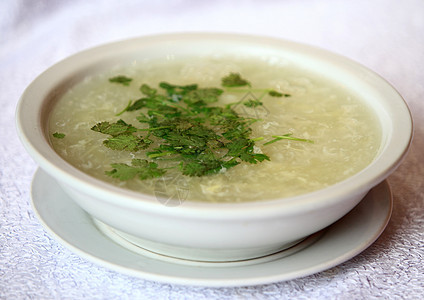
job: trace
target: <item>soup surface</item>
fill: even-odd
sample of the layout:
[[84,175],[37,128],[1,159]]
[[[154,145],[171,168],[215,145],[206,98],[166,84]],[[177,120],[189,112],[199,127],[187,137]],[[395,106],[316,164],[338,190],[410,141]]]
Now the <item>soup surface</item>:
[[[189,60],[145,61],[136,61],[129,65],[117,66],[102,74],[90,76],[67,91],[54,107],[49,122],[52,144],[56,152],[75,167],[97,178],[128,189],[154,195],[162,199],[217,202],[237,202],[263,200],[293,196],[317,190],[341,181],[365,168],[375,157],[379,149],[381,130],[378,120],[371,109],[352,91],[319,75],[299,68],[283,60],[272,58],[227,58],[209,57]],[[129,151],[113,150],[103,145],[108,136],[90,129],[100,122],[115,122],[120,119],[139,128],[144,127],[136,118],[147,110],[127,111],[117,116],[130,102],[142,98],[140,87],[143,83],[156,88],[161,81],[179,85],[197,84],[201,87],[216,87],[225,91],[213,105],[223,107],[229,104],[242,117],[256,119],[251,125],[250,139],[255,140],[254,153],[267,155],[270,159],[255,163],[242,162],[231,168],[222,168],[215,174],[200,176],[183,176],[174,162],[162,157],[152,159],[146,157],[147,150]],[[110,164],[131,164],[135,158],[156,162],[162,168],[167,168],[165,173],[160,177],[142,180],[138,178],[123,180],[106,175],[114,168]],[[221,79],[231,73],[237,73],[250,82],[250,86],[227,88],[221,86]],[[108,81],[119,74],[132,79],[127,85]],[[266,145],[277,136],[287,135],[308,141],[283,139]],[[271,97],[265,89],[273,89],[286,97]],[[262,103],[258,107],[243,105],[250,101]]]

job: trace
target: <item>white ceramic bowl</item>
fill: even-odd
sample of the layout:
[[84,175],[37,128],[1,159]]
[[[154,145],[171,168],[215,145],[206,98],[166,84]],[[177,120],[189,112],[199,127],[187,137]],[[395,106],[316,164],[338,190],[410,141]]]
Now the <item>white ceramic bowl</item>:
[[[148,250],[181,258],[206,261],[237,261],[266,255],[283,249],[335,222],[357,205],[370,189],[385,179],[399,164],[406,153],[412,137],[412,120],[407,106],[399,94],[383,79],[369,70],[343,57],[313,47],[271,38],[225,34],[174,34],[145,37],[118,42],[83,51],[64,60],[51,67],[34,80],[24,92],[17,108],[17,122],[19,135],[26,149],[43,170],[55,178],[65,191],[86,211],[95,218],[102,228],[109,228],[109,234],[116,234]],[[172,207],[161,204],[155,197],[119,188],[91,177],[75,168],[61,158],[49,144],[47,122],[52,105],[67,89],[88,75],[106,70],[116,64],[144,58],[156,58],[222,54],[247,53],[252,55],[282,57],[308,69],[325,72],[325,76],[335,80],[364,96],[378,115],[383,129],[381,149],[376,158],[368,167],[348,179],[318,191],[290,198],[235,204],[216,204],[186,201],[179,206]]]

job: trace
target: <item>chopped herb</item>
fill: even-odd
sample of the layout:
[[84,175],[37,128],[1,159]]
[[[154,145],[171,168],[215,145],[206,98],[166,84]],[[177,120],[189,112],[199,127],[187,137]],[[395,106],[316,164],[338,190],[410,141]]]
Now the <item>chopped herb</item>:
[[233,87],[250,86],[250,82],[244,79],[243,79],[239,73],[230,73],[230,74],[222,78],[222,86],[227,87]]
[[224,91],[220,89],[216,88],[204,88],[202,89],[198,89],[190,91],[184,98],[184,102],[185,102],[190,105],[192,105],[198,103],[202,103],[202,105],[210,103],[218,102],[218,98]]
[[254,108],[255,107],[263,105],[264,104],[260,101],[256,99],[255,100],[251,99],[250,99],[242,104],[246,105],[245,106]]
[[63,133],[56,132],[52,134],[52,136],[58,139],[63,139],[66,135]]
[[294,137],[293,138],[291,133],[283,135],[278,136],[278,135],[271,136],[274,138],[274,139],[270,141],[263,144],[264,145],[272,144],[273,143],[284,139],[287,140],[301,141],[302,142],[314,143],[312,140],[299,138]]
[[162,176],[166,171],[162,169],[159,169],[157,164],[154,162],[149,162],[146,160],[137,159],[133,159],[130,166],[126,164],[121,163],[117,163],[111,164],[112,168],[115,168],[110,171],[106,171],[106,174],[114,178],[118,178],[122,181],[133,179],[136,175],[142,180],[149,179]]
[[291,95],[286,93],[281,93],[274,90],[269,90],[268,92],[268,96],[269,95],[272,97],[291,97]]
[[283,95],[283,94],[278,92],[274,90],[270,90],[268,93],[270,96],[275,97],[282,97]]
[[196,90],[198,86],[195,84],[187,85],[183,86],[170,84],[166,82],[161,82],[159,85],[161,88],[166,90],[167,94],[173,98],[173,100],[177,100],[172,96],[177,96],[177,98],[181,98],[181,96],[182,96],[193,90]]
[[116,123],[102,122],[98,123],[90,129],[91,130],[112,136],[102,143],[107,147],[113,150],[121,150],[132,151],[136,152],[142,149],[147,149],[152,142],[151,140],[134,135],[138,130],[138,129],[131,125],[126,123],[122,120],[118,120]]
[[[256,142],[264,139],[264,137],[250,138],[252,130],[249,125],[261,120],[241,116],[233,108],[234,103],[223,106],[214,106],[225,91],[218,88],[199,88],[197,84],[183,85],[176,85],[165,82],[160,82],[157,90],[146,84],[141,85],[140,90],[144,97],[134,101],[130,101],[127,105],[118,115],[122,114],[127,111],[141,111],[137,119],[143,125],[139,128],[127,123],[121,119],[113,123],[105,121],[97,123],[90,129],[110,136],[102,143],[107,147],[114,150],[123,150],[133,152],[146,149],[146,160],[138,159],[133,159],[131,165],[120,163],[111,164],[112,170],[105,173],[110,176],[122,180],[127,180],[137,177],[142,180],[163,176],[167,169],[173,168],[188,176],[201,176],[218,173],[233,167],[243,162],[255,164],[271,159],[265,154],[254,152]],[[237,87],[248,86],[251,93],[250,83],[237,73],[231,73],[222,79],[222,87]],[[253,109],[264,104],[261,100],[265,96],[280,97],[288,95],[272,90],[261,89],[262,96],[257,99],[242,100],[244,105]],[[272,136],[272,140],[262,144],[267,145],[283,139],[308,142],[313,141],[293,137],[289,134],[279,136]],[[172,166],[167,168],[159,168],[160,161],[166,161]],[[121,84],[130,83],[120,77]]]
[[119,120],[115,123],[103,122],[98,123],[94,126],[91,129],[91,130],[105,134],[108,134],[112,136],[116,136],[124,134],[130,134],[137,131],[137,129],[133,126],[124,122],[123,120]]
[[125,86],[129,86],[132,80],[132,79],[122,75],[118,75],[120,76],[116,76],[109,79],[109,81],[113,83],[117,83],[121,84]]
[[267,89],[255,89],[251,88],[247,89],[233,88],[227,88],[226,91],[233,92],[240,92],[244,93],[253,92],[257,92],[261,93],[257,100],[261,100],[262,99],[266,96],[277,97],[291,97],[291,94],[276,92],[278,91]]
[[103,142],[105,146],[113,150],[123,150],[135,152],[140,150],[141,149],[145,149],[149,147],[150,143],[147,143],[144,139],[131,135],[117,135],[119,136],[109,138]]
[[157,90],[152,88],[148,85],[147,84],[143,84],[140,88],[140,91],[144,94],[148,96],[152,96],[156,94]]
[[127,105],[123,110],[116,114],[116,116],[120,116],[121,115],[125,112],[129,110],[132,104],[132,101],[130,100]]

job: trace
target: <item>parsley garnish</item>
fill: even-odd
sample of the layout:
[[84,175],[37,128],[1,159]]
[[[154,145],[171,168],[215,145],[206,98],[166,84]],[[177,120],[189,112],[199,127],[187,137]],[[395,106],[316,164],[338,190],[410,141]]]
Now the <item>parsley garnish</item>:
[[294,137],[293,138],[291,133],[283,135],[280,136],[276,135],[271,136],[274,138],[274,139],[270,141],[263,144],[264,145],[266,145],[271,144],[280,140],[286,139],[287,140],[301,141],[302,142],[314,143],[312,140],[299,138]]
[[285,94],[281,93],[280,93],[274,90],[270,90],[268,91],[268,95],[270,95],[272,97],[289,97],[292,95],[288,94],[284,93]]
[[56,132],[52,134],[52,136],[58,139],[63,139],[66,135],[63,133]]
[[142,180],[149,179],[162,176],[166,171],[162,169],[158,169],[158,165],[153,162],[149,162],[146,160],[137,159],[133,159],[130,166],[126,164],[120,163],[115,163],[110,165],[115,169],[110,171],[106,171],[106,174],[114,178],[117,178],[123,181],[126,180],[133,179],[136,175]]
[[[97,123],[90,129],[110,136],[102,143],[107,147],[114,150],[121,150],[133,152],[146,149],[146,159],[133,159],[131,165],[120,163],[111,164],[112,170],[105,173],[110,176],[122,180],[128,180],[137,177],[142,180],[159,177],[166,173],[166,169],[173,168],[188,176],[202,176],[222,172],[243,162],[255,164],[271,159],[265,154],[255,152],[255,143],[264,139],[263,137],[251,138],[251,124],[261,120],[241,116],[233,108],[234,103],[223,106],[215,106],[224,90],[219,88],[199,88],[197,84],[183,85],[176,85],[161,81],[156,89],[146,84],[141,85],[140,90],[143,96],[137,100],[129,102],[125,108],[116,115],[120,115],[127,111],[141,111],[137,119],[140,123],[141,127],[136,127],[121,120],[111,123],[106,121]],[[240,91],[247,91],[236,87],[248,86],[251,93],[250,83],[237,73],[231,73],[222,79],[222,86],[226,88],[235,88]],[[263,104],[261,100],[267,95],[274,97],[286,97],[290,95],[280,93],[274,90],[261,89],[262,95],[257,99],[251,99],[243,101],[244,105],[253,109]],[[289,134],[272,136],[273,139],[262,145],[267,145],[285,139],[308,142],[313,141],[293,137]],[[128,84],[132,80],[124,76],[118,76],[109,80],[113,82],[118,82],[116,78]],[[160,161],[166,161],[171,162],[171,167],[165,168],[160,168]]]
[[250,86],[250,82],[244,79],[243,79],[239,73],[230,73],[230,74],[222,78],[221,83],[222,81],[222,86],[227,87],[233,87]]
[[152,141],[147,138],[144,138],[140,136],[132,135],[139,130],[131,125],[126,123],[122,120],[118,120],[116,123],[102,122],[98,123],[90,129],[91,130],[112,136],[102,142],[107,147],[114,150],[139,151],[139,150],[148,148]]
[[116,76],[109,79],[110,82],[117,83],[121,84],[125,86],[129,86],[132,80],[132,79],[122,75],[118,75],[120,76]]
[[250,99],[242,104],[246,105],[245,106],[254,108],[255,107],[263,105],[263,103],[257,99]]

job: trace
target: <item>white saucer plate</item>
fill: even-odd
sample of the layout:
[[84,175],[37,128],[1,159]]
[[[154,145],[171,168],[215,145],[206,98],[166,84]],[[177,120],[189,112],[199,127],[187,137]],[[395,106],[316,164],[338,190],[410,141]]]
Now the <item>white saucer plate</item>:
[[92,262],[107,268],[129,275],[145,279],[164,283],[216,287],[228,287],[264,284],[294,279],[316,273],[328,269],[344,262],[355,256],[371,245],[380,235],[384,230],[390,218],[392,210],[392,198],[389,186],[386,181],[373,188],[361,202],[354,209],[341,219],[326,229],[315,243],[291,255],[282,257],[272,261],[263,261],[259,260],[257,264],[234,266],[206,267],[202,265],[185,265],[157,259],[131,251],[116,243],[103,234],[95,225],[92,218],[68,197],[54,179],[40,169],[35,173],[32,185],[32,206],[37,216],[47,231],[61,243],[80,256]]

